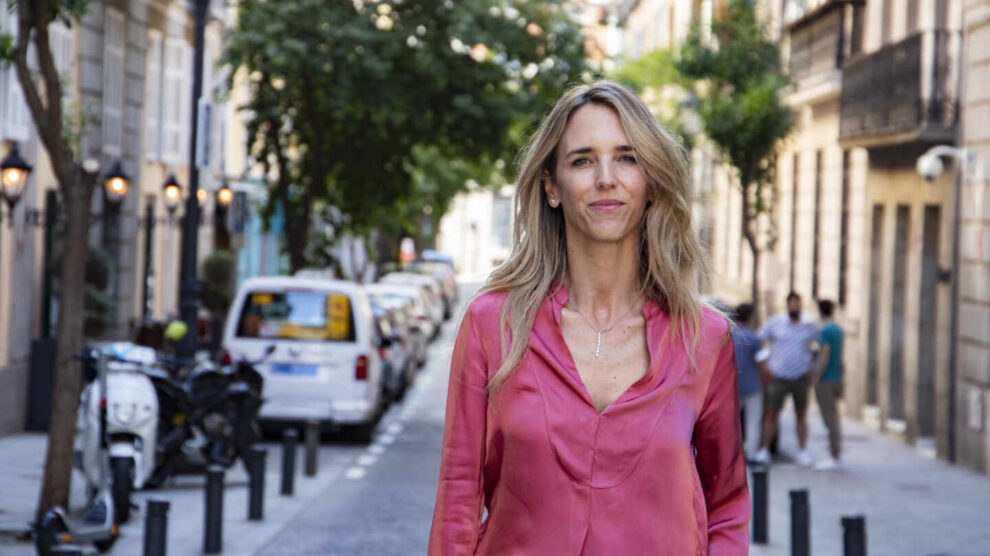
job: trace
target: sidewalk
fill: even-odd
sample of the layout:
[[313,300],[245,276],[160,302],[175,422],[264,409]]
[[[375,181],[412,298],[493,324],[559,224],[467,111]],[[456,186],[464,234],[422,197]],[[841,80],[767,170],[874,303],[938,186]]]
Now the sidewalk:
[[[262,446],[268,449],[263,522],[247,521],[248,477],[240,463],[235,464],[226,474],[223,516],[223,554],[251,555],[282,529],[343,474],[353,461],[367,447],[325,443],[320,446],[318,474],[309,479],[303,475],[304,447],[300,444],[296,459],[297,467],[293,497],[280,496],[281,446],[276,443],[266,443]],[[19,434],[0,438],[0,554],[7,556],[30,556],[35,554],[33,544],[13,540],[17,535],[28,530],[28,524],[32,519],[39,492],[46,438],[41,434]],[[203,545],[205,501],[204,489],[205,479],[202,475],[178,476],[159,490],[135,492],[132,499],[140,508],[132,511],[130,521],[121,527],[120,536],[109,554],[137,555],[142,553],[145,515],[148,499],[162,499],[170,501],[167,548],[169,554],[184,555],[201,554]],[[76,509],[84,504],[84,480],[79,472],[74,472],[70,504]],[[89,545],[83,548],[92,552],[93,546]]]
[[[769,477],[769,545],[751,547],[750,554],[761,556],[790,555],[790,489],[807,488],[809,492],[812,554],[839,555],[843,554],[841,515],[863,514],[866,519],[868,554],[872,556],[894,555],[943,556],[990,556],[990,478],[948,463],[922,456],[912,447],[882,435],[859,422],[843,419],[844,450],[842,470],[827,472],[816,471],[793,463],[774,462]],[[809,449],[817,459],[828,456],[827,432],[815,407],[809,411]],[[794,412],[786,408],[781,418],[780,449],[786,460],[797,452]]]

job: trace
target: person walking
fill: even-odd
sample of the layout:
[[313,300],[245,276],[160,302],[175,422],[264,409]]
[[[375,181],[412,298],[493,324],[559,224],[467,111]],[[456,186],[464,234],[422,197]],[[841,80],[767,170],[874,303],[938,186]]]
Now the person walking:
[[495,270],[463,315],[452,353],[439,483],[428,551],[430,555],[563,554],[716,554],[728,556],[747,554],[750,505],[742,447],[733,346],[726,317],[701,302],[696,288],[705,253],[692,228],[691,180],[683,150],[635,95],[609,80],[571,88],[554,104],[525,151],[517,184],[514,244],[508,260]]
[[763,408],[763,396],[759,364],[757,355],[761,348],[758,336],[752,328],[753,306],[744,302],[736,308],[734,316],[735,324],[732,331],[738,377],[738,392],[742,412],[744,452],[748,458],[752,457],[759,447]]
[[840,466],[842,437],[841,432],[841,422],[838,411],[838,401],[842,395],[843,367],[842,363],[844,335],[842,328],[833,320],[834,304],[829,300],[819,300],[818,305],[822,326],[819,338],[820,349],[817,357],[813,381],[816,399],[829,435],[830,458],[815,463],[815,470],[834,470]]
[[818,327],[812,317],[802,313],[802,298],[795,292],[790,292],[786,299],[788,313],[772,316],[760,331],[758,337],[769,344],[770,354],[768,363],[771,377],[768,387],[760,448],[754,459],[761,463],[770,463],[769,443],[776,433],[779,414],[788,396],[792,397],[796,416],[799,451],[796,457],[798,463],[809,466],[815,462],[807,449],[807,430],[806,413],[810,384],[809,372],[812,364],[812,343],[818,338]]

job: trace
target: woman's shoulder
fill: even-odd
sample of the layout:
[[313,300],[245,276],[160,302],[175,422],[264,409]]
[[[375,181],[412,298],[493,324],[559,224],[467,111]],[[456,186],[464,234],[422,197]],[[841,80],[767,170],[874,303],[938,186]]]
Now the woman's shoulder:
[[467,311],[473,318],[482,322],[496,322],[503,307],[508,294],[504,291],[487,291],[475,295],[468,305]]

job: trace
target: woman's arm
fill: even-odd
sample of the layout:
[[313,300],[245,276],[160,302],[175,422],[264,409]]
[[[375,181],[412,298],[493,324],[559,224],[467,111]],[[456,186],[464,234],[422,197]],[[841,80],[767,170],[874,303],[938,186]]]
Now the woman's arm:
[[428,550],[429,555],[473,555],[477,541],[483,506],[482,466],[484,457],[487,397],[487,362],[471,305],[467,310],[460,326],[452,355],[442,448],[442,458],[437,497]]
[[708,526],[709,554],[718,556],[737,555],[742,556],[748,554],[748,525],[751,511],[745,464],[743,456],[740,417],[737,392],[737,376],[731,337],[725,341],[716,358],[703,407],[695,428],[696,462],[705,497],[708,514]]

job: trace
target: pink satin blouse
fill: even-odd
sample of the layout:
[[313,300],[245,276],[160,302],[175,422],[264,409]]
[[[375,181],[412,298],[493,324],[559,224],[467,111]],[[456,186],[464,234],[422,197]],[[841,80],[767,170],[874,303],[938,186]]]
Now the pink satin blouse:
[[559,328],[561,308],[568,298],[563,287],[540,305],[523,361],[491,399],[484,388],[499,366],[498,316],[505,294],[486,294],[473,301],[461,322],[452,357],[438,492],[429,545],[429,555],[747,555],[750,506],[742,448],[733,347],[724,318],[706,309],[702,317],[702,336],[695,354],[696,369],[691,370],[684,343],[671,339],[669,313],[650,301],[643,308],[651,364],[647,373],[599,415],[579,375]]

